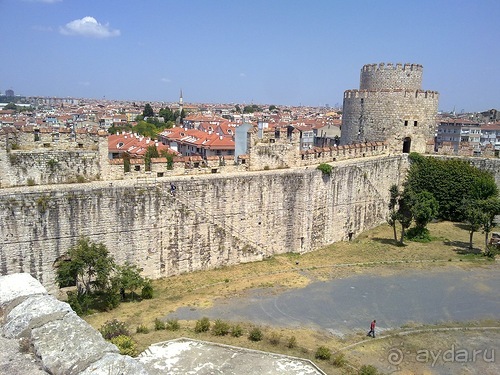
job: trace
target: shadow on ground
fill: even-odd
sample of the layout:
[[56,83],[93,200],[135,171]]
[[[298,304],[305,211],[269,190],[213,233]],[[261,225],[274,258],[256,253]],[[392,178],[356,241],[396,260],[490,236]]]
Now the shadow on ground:
[[382,244],[395,246],[400,247],[404,247],[408,246],[406,244],[402,244],[398,241],[396,241],[393,239],[387,238],[383,238],[375,237],[371,239],[374,241]]
[[482,253],[482,250],[478,248],[469,248],[470,244],[469,242],[459,241],[444,241],[445,246],[446,245],[454,248],[453,251],[461,255],[468,255],[472,254],[474,255],[478,255]]

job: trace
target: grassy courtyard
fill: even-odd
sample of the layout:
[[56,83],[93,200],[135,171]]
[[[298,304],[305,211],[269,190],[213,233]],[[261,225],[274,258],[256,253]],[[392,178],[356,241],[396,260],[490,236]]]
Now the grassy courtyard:
[[[155,330],[155,319],[163,318],[180,307],[189,307],[199,309],[211,306],[215,299],[242,295],[250,289],[272,287],[274,291],[289,288],[301,288],[314,281],[332,279],[362,273],[385,275],[411,268],[439,269],[439,267],[480,267],[495,264],[479,253],[484,245],[484,235],[477,232],[474,236],[474,248],[471,252],[468,248],[469,233],[457,224],[448,222],[430,223],[429,228],[433,241],[429,243],[408,242],[402,247],[392,239],[392,229],[387,225],[380,226],[361,235],[352,241],[335,243],[320,250],[305,254],[288,254],[278,255],[264,261],[186,274],[154,281],[154,299],[137,302],[123,303],[115,310],[86,317],[87,321],[97,329],[110,319],[117,319],[126,323],[138,345],[139,352],[154,343],[180,337],[189,337],[312,359],[326,372],[330,374],[355,372],[363,364],[370,364],[370,357],[363,350],[378,354],[387,343],[372,343],[364,349],[362,345],[352,350],[342,351],[343,355],[334,354],[339,350],[365,339],[354,334],[350,337],[338,338],[328,333],[304,329],[286,329],[279,327],[260,327],[265,339],[255,342],[248,340],[248,332],[255,326],[250,322],[239,322],[244,334],[239,337],[214,335],[210,332],[196,333],[194,329],[196,321],[179,321],[180,328],[176,330]],[[314,360],[315,352],[320,345],[330,348],[333,357],[328,361]],[[500,322],[472,322],[473,327],[500,325]],[[146,326],[150,333],[135,333],[138,326]],[[292,335],[296,340],[296,346],[289,345]],[[453,338],[453,330],[442,339]]]

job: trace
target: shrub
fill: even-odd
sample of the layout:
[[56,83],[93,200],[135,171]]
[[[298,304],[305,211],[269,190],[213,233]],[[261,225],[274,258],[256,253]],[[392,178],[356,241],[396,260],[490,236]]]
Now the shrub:
[[105,322],[101,327],[99,331],[102,335],[104,339],[109,340],[116,337],[121,336],[129,336],[130,334],[124,322],[122,322],[114,318],[113,320]]
[[239,337],[242,336],[243,332],[243,331],[240,325],[233,325],[231,328],[231,336],[235,337]]
[[136,347],[136,343],[135,342],[130,336],[126,335],[120,335],[116,337],[115,337],[110,340],[113,344],[117,346],[120,351],[120,354],[125,355],[133,356],[137,355]]
[[67,294],[68,298],[67,302],[78,316],[82,316],[88,314],[90,311],[90,306],[92,302],[91,297],[86,294],[79,294],[74,291],[68,291]]
[[84,183],[86,181],[85,177],[81,175],[77,175],[76,179],[77,183]]
[[145,334],[149,333],[150,330],[145,325],[141,325],[137,327],[136,332],[137,333],[141,333]]
[[155,322],[155,329],[156,331],[161,330],[165,330],[166,328],[166,323],[157,318],[156,317],[154,324]]
[[54,159],[51,159],[47,161],[47,164],[50,170],[53,171],[58,167],[58,161]]
[[295,336],[291,336],[288,340],[287,345],[288,348],[292,349],[296,347],[297,345],[297,341]]
[[205,332],[209,331],[210,327],[210,322],[208,318],[206,317],[204,317],[202,318],[196,322],[195,328],[195,332],[198,333]]
[[318,165],[317,168],[319,170],[325,175],[331,176],[330,175],[332,174],[333,168],[330,164],[324,163],[322,163]]
[[500,252],[500,244],[490,244],[486,246],[486,249],[484,253],[485,256],[491,259],[495,259],[496,255],[498,255]]
[[427,243],[432,241],[429,230],[426,228],[412,227],[405,233],[405,237],[409,240],[414,242]]
[[345,354],[344,353],[340,353],[336,355],[335,355],[332,362],[334,366],[338,367],[342,367],[346,365],[347,361],[345,358]]
[[176,331],[180,329],[180,325],[177,319],[168,319],[166,323],[166,329],[172,331]]
[[377,375],[378,373],[377,369],[374,366],[370,365],[362,365],[358,372],[359,375]]
[[315,357],[316,359],[325,360],[329,360],[331,357],[331,352],[329,348],[322,346],[321,346],[316,350]]
[[30,186],[34,186],[35,184],[35,180],[32,178],[28,178],[27,181],[27,185]]
[[213,327],[212,328],[212,334],[216,336],[224,336],[228,334],[230,330],[229,324],[219,319],[217,319],[214,323]]
[[148,280],[147,280],[141,291],[141,297],[144,299],[152,299],[153,297],[153,288],[150,281]]
[[271,345],[275,346],[279,345],[281,337],[281,335],[275,332],[272,332],[269,338],[269,341]]
[[248,338],[249,340],[257,342],[257,341],[261,341],[263,337],[263,334],[260,328],[256,327],[249,332]]

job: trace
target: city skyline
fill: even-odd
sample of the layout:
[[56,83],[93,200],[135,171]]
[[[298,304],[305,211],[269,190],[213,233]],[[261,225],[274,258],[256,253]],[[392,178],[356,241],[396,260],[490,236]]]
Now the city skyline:
[[0,4],[0,33],[7,35],[2,44],[4,58],[0,67],[0,91],[11,89],[22,95],[175,102],[182,88],[185,103],[250,103],[298,106],[342,106],[343,91],[359,88],[359,73],[363,65],[375,63],[416,63],[424,66],[422,89],[439,91],[440,95],[439,110],[470,112],[498,108],[500,103],[500,76],[495,70],[498,56],[495,46],[500,34],[495,22],[500,14],[500,3],[493,0],[400,2],[396,1],[248,1],[127,1],[3,0]]

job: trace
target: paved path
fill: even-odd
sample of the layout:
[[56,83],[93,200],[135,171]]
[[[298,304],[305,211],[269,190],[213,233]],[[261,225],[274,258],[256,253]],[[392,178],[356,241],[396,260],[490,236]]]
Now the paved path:
[[168,316],[183,319],[198,319],[203,316],[234,321],[250,321],[261,324],[290,327],[308,327],[327,330],[336,335],[341,335],[357,330],[368,330],[370,320],[377,319],[379,330],[400,327],[411,322],[434,324],[452,321],[466,321],[484,319],[500,319],[500,268],[497,264],[484,267],[465,270],[453,267],[436,270],[407,270],[388,276],[357,275],[325,282],[314,282],[305,288],[289,290],[280,293],[272,288],[253,290],[246,297],[217,300],[212,308],[204,309],[181,308]]

